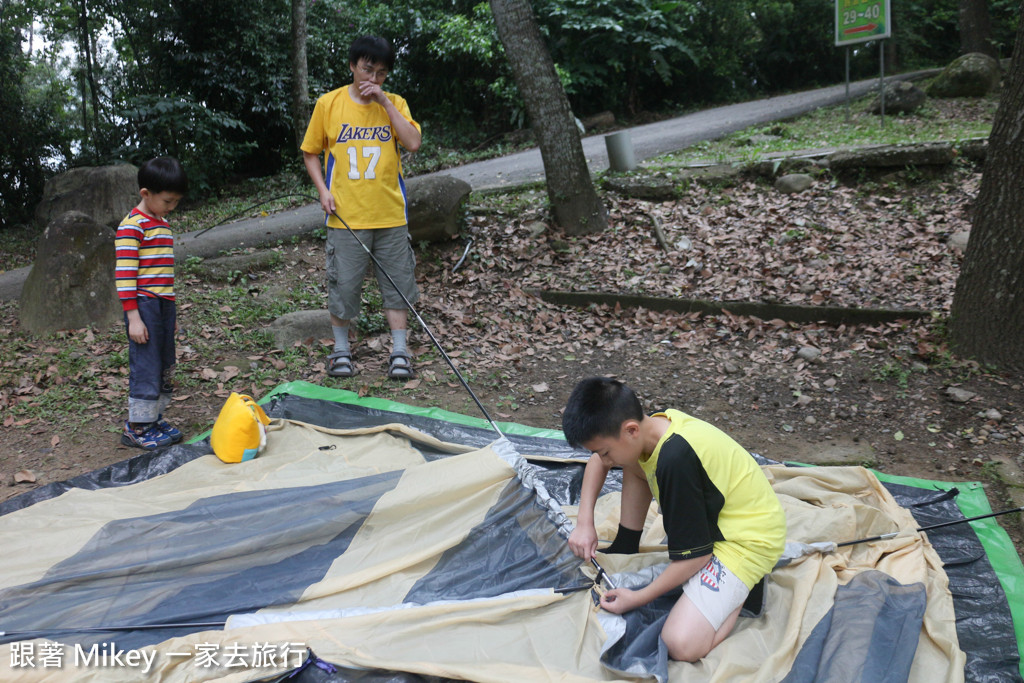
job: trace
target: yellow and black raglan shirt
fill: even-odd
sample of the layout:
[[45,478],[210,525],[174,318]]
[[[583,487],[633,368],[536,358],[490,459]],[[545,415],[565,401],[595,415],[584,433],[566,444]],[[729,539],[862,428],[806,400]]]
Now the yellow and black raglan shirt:
[[118,227],[115,239],[116,258],[115,267],[115,277],[118,296],[124,311],[138,309],[138,297],[152,297],[174,301],[174,258],[173,235],[166,220],[150,216],[134,208]]
[[773,568],[784,548],[786,536],[786,521],[781,505],[767,478],[753,457],[734,440],[713,425],[676,410],[669,410],[654,416],[668,418],[671,425],[651,455],[639,463],[661,508],[667,539],[670,560],[682,560],[714,553],[726,567],[750,588]]
[[[304,152],[317,155],[326,150],[324,166],[325,181],[335,200],[337,212],[352,229],[388,228],[407,225],[407,196],[397,138],[385,109],[377,103],[359,104],[349,96],[348,85],[321,96],[317,101],[301,147]],[[420,130],[419,124],[413,120],[407,102],[397,94],[385,93],[401,114]],[[329,214],[326,223],[329,227],[344,228],[338,218]]]

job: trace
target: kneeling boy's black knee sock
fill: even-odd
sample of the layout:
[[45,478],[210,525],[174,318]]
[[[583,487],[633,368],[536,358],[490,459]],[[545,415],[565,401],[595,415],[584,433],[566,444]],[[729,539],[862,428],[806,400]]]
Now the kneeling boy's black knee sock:
[[600,551],[606,554],[634,554],[638,553],[640,540],[643,530],[633,530],[625,527],[620,524],[615,538],[609,546]]

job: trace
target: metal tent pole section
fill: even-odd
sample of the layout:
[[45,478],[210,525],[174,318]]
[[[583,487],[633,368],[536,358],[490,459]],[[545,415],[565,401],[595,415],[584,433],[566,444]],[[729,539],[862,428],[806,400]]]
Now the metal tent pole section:
[[[1019,507],[986,514],[964,519],[945,522],[918,528],[915,532],[923,532],[945,527],[955,525],[976,521],[1011,513],[1024,511],[1024,506]],[[897,536],[902,532],[891,532],[889,533],[836,544],[836,548],[857,544],[890,539]]]
[[396,290],[409,310],[414,316],[442,356],[445,361],[457,377],[462,385],[470,395],[492,428],[500,438],[506,437],[491,417],[479,399],[470,387],[468,383],[414,307],[379,261],[358,237],[353,229],[333,210],[332,213],[344,226],[360,246],[367,254],[374,264]]
[[606,582],[611,589],[617,588],[617,587],[604,568],[598,563],[596,559],[592,557],[591,562],[598,571],[598,573],[594,583],[599,584],[602,580]]

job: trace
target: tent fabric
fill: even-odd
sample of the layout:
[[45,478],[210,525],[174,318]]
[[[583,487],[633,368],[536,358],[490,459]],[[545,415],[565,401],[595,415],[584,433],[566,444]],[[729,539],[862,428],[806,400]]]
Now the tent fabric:
[[[140,680],[140,667],[73,666],[72,653],[102,652],[107,643],[155,654],[149,677],[166,681],[263,680],[288,672],[296,680],[685,680],[873,680],[871,671],[909,672],[904,680],[963,681],[967,658],[958,646],[957,612],[937,550],[920,533],[804,557],[772,572],[766,587],[767,610],[757,619],[741,619],[735,633],[698,665],[669,662],[658,649],[659,613],[618,617],[595,609],[587,584],[594,571],[570,555],[563,538],[577,502],[581,458],[555,439],[517,434],[491,446],[495,433],[434,416],[408,415],[280,395],[268,403],[268,413],[277,418],[265,454],[247,463],[224,465],[201,443],[179,450],[176,464],[161,463],[159,476],[129,482],[101,473],[57,494],[8,508],[0,518],[0,541],[8,551],[0,579],[0,629],[10,634],[49,628],[44,639],[9,635],[0,649],[2,680]],[[871,473],[860,468],[797,468],[774,465],[765,468],[788,513],[790,537],[801,541],[846,540],[922,525]],[[653,505],[641,555],[600,558],[619,584],[647,580],[664,562],[663,531]],[[1014,644],[979,656],[968,680],[1020,680],[997,662],[1017,662]],[[69,627],[227,622],[227,628],[149,628],[115,632],[72,632]],[[6,666],[31,648],[34,654],[63,645],[62,667]],[[602,538],[613,535],[618,495],[612,482],[599,502]],[[292,648],[286,661],[242,667],[270,645]],[[322,423],[357,423],[360,428],[344,430],[282,419],[282,413]],[[295,672],[309,647],[322,664]],[[876,618],[865,620],[859,608],[870,599]],[[937,510],[949,497],[917,509]],[[216,666],[199,655],[219,652]],[[835,643],[859,643],[856,653]],[[960,552],[970,567],[974,550]]]

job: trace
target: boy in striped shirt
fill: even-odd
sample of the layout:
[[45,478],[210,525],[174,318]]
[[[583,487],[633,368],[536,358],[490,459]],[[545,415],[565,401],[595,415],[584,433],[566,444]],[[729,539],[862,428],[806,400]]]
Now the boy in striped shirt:
[[116,283],[129,339],[129,414],[121,438],[123,444],[151,450],[182,440],[182,433],[163,419],[163,413],[170,401],[175,363],[176,310],[175,306],[173,236],[164,217],[175,208],[188,189],[187,177],[180,163],[172,157],[158,157],[143,163],[138,173],[141,201],[119,225],[116,235]]

